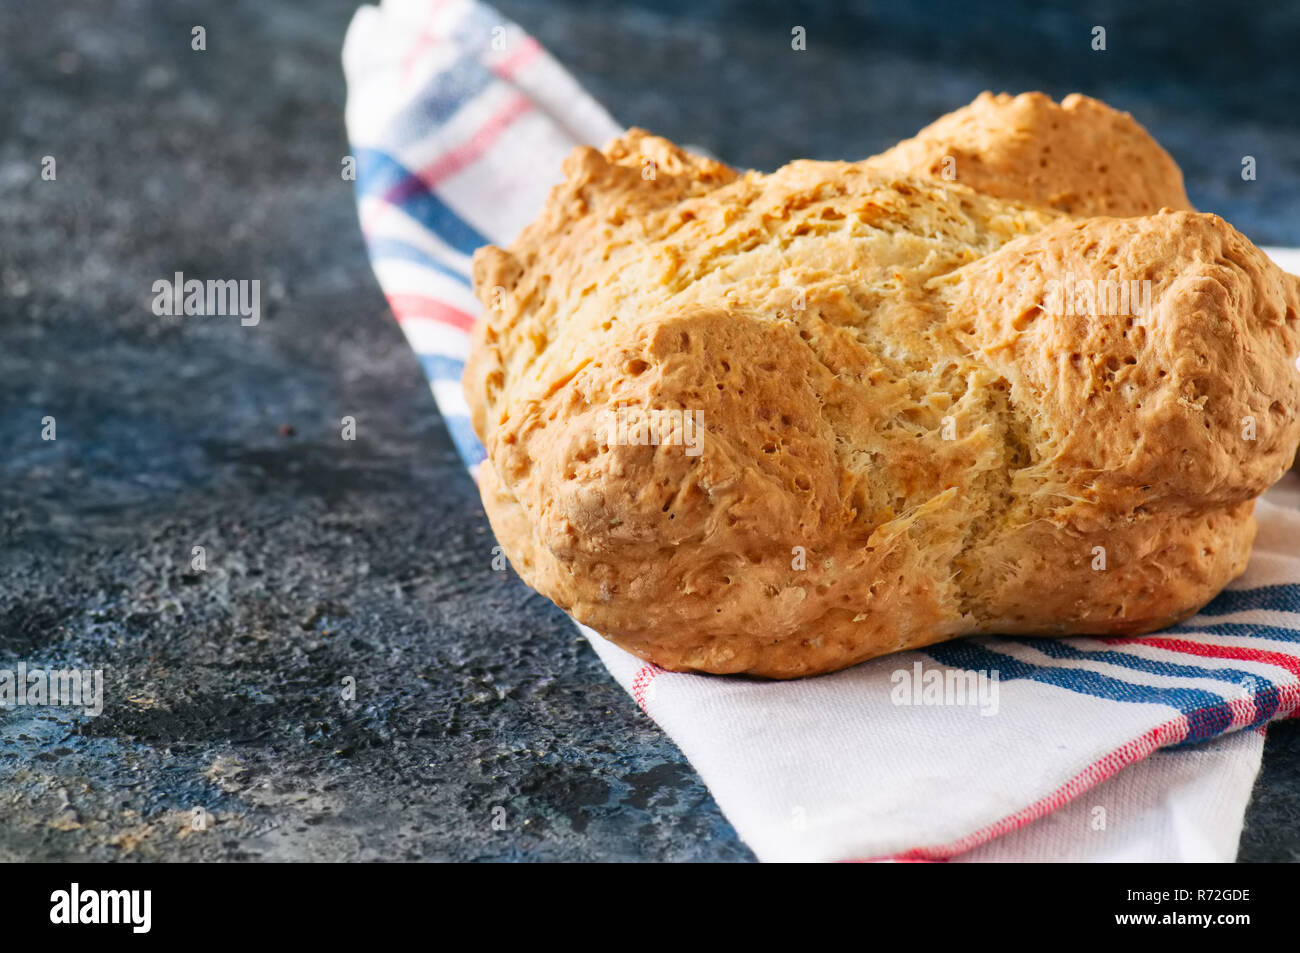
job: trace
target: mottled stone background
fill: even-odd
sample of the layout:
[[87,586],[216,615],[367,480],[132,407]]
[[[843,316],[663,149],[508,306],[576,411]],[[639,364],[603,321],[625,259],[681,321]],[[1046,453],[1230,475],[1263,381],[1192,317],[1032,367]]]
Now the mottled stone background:
[[[491,535],[417,366],[390,317],[364,257],[349,186],[338,176],[344,140],[339,50],[353,1],[4,0],[0,17],[0,664],[105,667],[108,702],[100,718],[32,707],[0,713],[0,859],[750,859],[691,768],[610,679],[563,615],[508,574],[490,572]],[[867,4],[510,2],[499,6],[547,44],[617,116],[744,165],[770,169],[793,157],[856,158],[880,150],[985,88],[1091,92],[1137,114],[1183,164],[1194,203],[1226,216],[1258,242],[1300,245],[1300,113],[1296,103],[1300,17],[1295,6],[1096,2],[1085,15],[1028,3]],[[1300,858],[1300,735],[1294,723],[1273,728],[1242,848],[1243,860]],[[166,319],[151,314],[152,282],[175,273],[262,280],[263,322],[249,329],[230,318]],[[790,27],[807,27],[808,52],[790,52]],[[207,53],[190,51],[192,25],[207,27]],[[207,548],[208,572],[190,572],[192,546]],[[1088,48],[1094,24],[1108,28],[1106,53]],[[359,440],[339,440],[342,416],[357,418]],[[1258,181],[1240,180],[1242,155],[1258,159]],[[212,814],[207,831],[189,830],[195,805]],[[339,682],[356,677],[358,701],[339,701]],[[57,180],[39,180],[42,156],[57,158]],[[57,442],[39,439],[44,416],[57,418]],[[493,830],[493,807],[504,807],[507,830]]]

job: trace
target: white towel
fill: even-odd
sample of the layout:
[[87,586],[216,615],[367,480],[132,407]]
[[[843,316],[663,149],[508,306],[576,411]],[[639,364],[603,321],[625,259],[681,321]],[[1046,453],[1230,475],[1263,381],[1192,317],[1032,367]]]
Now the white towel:
[[[1292,475],[1258,504],[1260,533],[1248,572],[1197,616],[1170,630],[1134,640],[970,638],[884,658],[829,676],[786,682],[665,673],[583,629],[608,669],[689,758],[744,841],[764,860],[958,859],[965,860],[1232,860],[1268,721],[1295,714],[1300,697],[1300,482]],[[564,157],[579,143],[602,143],[621,129],[531,37],[485,5],[467,0],[389,0],[357,11],[343,50],[348,83],[347,125],[356,158],[359,212],[376,273],[428,377],[449,429],[473,473],[485,456],[469,425],[459,383],[477,303],[469,290],[469,257],[479,244],[506,244],[536,215]]]

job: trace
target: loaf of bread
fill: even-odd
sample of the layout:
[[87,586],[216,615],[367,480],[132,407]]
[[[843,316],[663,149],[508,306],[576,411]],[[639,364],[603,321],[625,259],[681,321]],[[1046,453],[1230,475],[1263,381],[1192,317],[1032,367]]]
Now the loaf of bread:
[[1040,92],[1014,96],[984,93],[968,106],[947,115],[870,162],[877,167],[943,178],[950,168],[961,183],[984,194],[1047,206],[1078,216],[1138,216],[1166,209],[1194,211],[1184,191],[1181,171],[1173,160],[1129,114],[1116,111],[1095,99],[1072,93],[1058,105]]
[[1161,628],[1196,611],[1245,568],[1255,530],[1253,501],[1288,468],[1300,443],[1300,281],[1282,272],[1222,218],[1190,209],[1176,164],[1133,119],[1089,98],[985,95],[881,156],[859,162],[795,161],[771,174],[743,173],[635,129],[601,149],[576,149],[540,215],[508,249],[486,246],[473,259],[476,290],[484,305],[463,381],[475,428],[490,454],[479,474],[485,510],[512,564],[527,583],[616,644],[667,669],[788,678],[830,671],[876,656],[978,632],[1016,635],[1137,634]]

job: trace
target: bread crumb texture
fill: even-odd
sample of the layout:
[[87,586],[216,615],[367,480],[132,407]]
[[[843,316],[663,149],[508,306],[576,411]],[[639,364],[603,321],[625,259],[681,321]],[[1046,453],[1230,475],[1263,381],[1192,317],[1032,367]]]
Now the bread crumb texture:
[[[1300,442],[1300,286],[1221,218],[1191,209],[1176,164],[1132,118],[1088,97],[983,96],[882,155],[856,163],[797,160],[769,175],[738,171],[635,128],[602,149],[576,149],[540,215],[509,249],[487,246],[474,256],[475,289],[484,306],[463,381],[475,428],[490,454],[479,474],[486,514],[514,567],[528,584],[618,645],[667,669],[787,678],[832,671],[873,657],[969,634],[1138,634],[1189,616],[1245,568],[1254,534],[1253,500],[1284,473]],[[670,421],[660,428],[611,427],[615,418]],[[692,451],[684,420],[697,424]]]

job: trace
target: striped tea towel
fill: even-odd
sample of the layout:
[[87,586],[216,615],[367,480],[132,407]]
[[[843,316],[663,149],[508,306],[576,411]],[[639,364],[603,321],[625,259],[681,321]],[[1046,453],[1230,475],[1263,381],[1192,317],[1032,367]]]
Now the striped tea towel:
[[[1233,859],[1249,790],[1259,767],[1264,724],[1296,712],[1300,688],[1300,481],[1291,475],[1258,503],[1259,537],[1249,571],[1201,613],[1173,629],[1137,639],[969,638],[869,662],[832,675],[788,683],[665,673],[584,630],[611,673],[682,748],[746,843],[764,860],[935,859]],[[564,158],[577,143],[603,143],[621,129],[534,40],[490,8],[470,0],[386,0],[358,11],[346,38],[347,125],[357,164],[358,212],[378,279],[429,380],[452,436],[474,473],[485,457],[469,425],[459,383],[477,303],[470,291],[470,255],[485,242],[505,245],[537,214]]]

